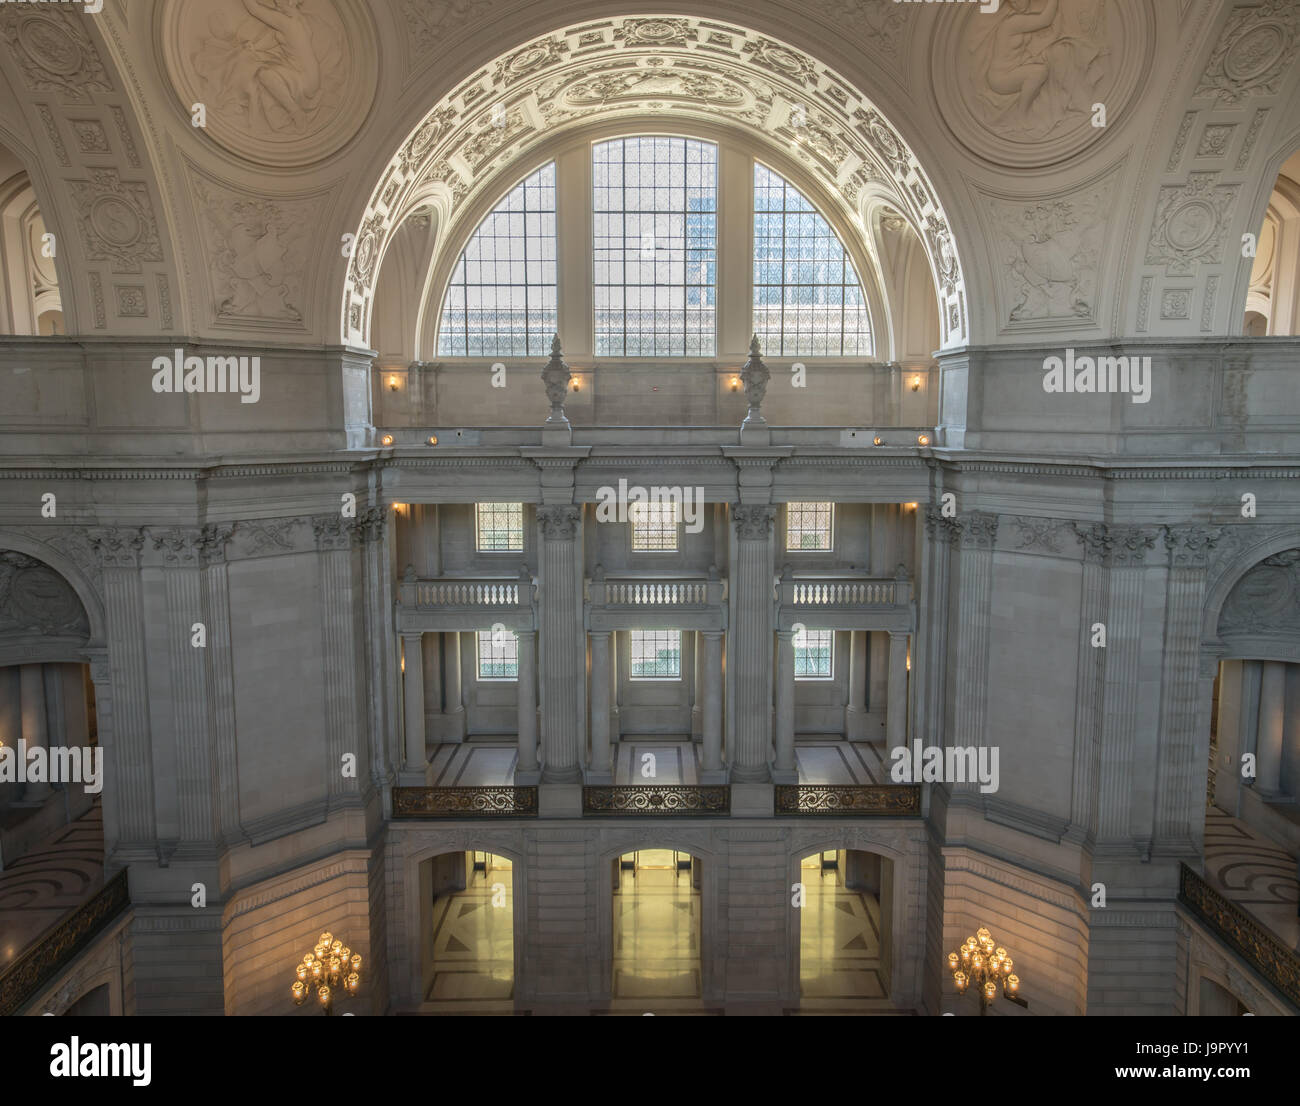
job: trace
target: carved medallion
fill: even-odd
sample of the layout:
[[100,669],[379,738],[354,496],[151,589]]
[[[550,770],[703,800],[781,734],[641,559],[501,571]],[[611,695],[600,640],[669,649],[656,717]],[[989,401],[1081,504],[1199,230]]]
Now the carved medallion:
[[186,117],[194,103],[203,103],[208,111],[204,132],[228,150],[261,163],[280,166],[309,164],[334,152],[353,136],[373,103],[377,79],[377,45],[370,15],[357,0],[168,0],[162,16],[163,64]]
[[969,5],[936,24],[933,79],[940,110],[954,137],[978,156],[996,164],[1020,167],[1050,165],[1073,156],[1105,135],[1108,128],[1093,125],[1094,104],[1104,104],[1108,119],[1118,119],[1138,94],[1149,70],[1154,20],[1149,2],[1121,3],[1116,0],[1083,0],[1069,4],[1051,0],[1005,0],[994,14]]

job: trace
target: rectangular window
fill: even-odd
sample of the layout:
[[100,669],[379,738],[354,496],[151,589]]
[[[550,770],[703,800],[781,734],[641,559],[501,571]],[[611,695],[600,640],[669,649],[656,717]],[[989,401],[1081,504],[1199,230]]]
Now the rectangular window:
[[594,321],[597,356],[714,356],[715,350],[717,223],[717,146],[708,142],[670,137],[634,137],[593,145]]
[[833,678],[833,650],[834,632],[830,630],[806,630],[796,637],[794,643],[795,675],[796,680],[829,680]]
[[787,551],[830,551],[833,547],[833,502],[792,502],[787,505],[786,546]]
[[514,631],[476,632],[477,664],[478,680],[518,680],[518,636]]
[[523,517],[523,503],[512,503],[491,502],[476,504],[476,549],[481,552],[518,552],[524,550]]
[[678,512],[676,503],[653,502],[628,505],[631,518],[633,551],[676,551],[678,547]]
[[631,658],[630,679],[681,679],[681,632],[674,630],[631,630],[629,634]]

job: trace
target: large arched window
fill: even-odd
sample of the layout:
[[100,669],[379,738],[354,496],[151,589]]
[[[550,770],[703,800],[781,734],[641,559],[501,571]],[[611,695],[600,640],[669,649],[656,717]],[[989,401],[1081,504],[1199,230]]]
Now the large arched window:
[[717,219],[717,147],[712,143],[673,137],[619,138],[593,146],[594,312],[596,354],[610,356],[711,356],[715,350]]
[[557,329],[557,280],[555,164],[551,163],[540,168],[515,187],[481,223],[466,246],[452,274],[444,300],[438,343],[439,356],[544,356]]
[[754,211],[753,282],[754,330],[765,352],[772,355],[805,355],[838,356],[869,355],[872,351],[870,325],[862,289],[848,254],[830,225],[807,198],[782,177],[759,163],[754,164]]
[[869,311],[881,309],[883,298],[859,278],[880,280],[875,268],[864,274],[846,245],[848,227],[823,215],[813,185],[757,162],[752,150],[723,136],[640,134],[581,140],[548,152],[554,158],[516,185],[474,231],[448,275],[436,330],[437,356],[444,358],[545,357],[556,332],[573,364],[588,359],[743,359],[755,332],[767,357],[869,358],[875,355],[874,332]]

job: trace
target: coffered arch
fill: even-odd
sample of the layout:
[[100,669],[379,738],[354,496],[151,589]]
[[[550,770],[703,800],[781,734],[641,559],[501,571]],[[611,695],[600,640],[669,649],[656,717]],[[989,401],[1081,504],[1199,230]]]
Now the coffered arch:
[[822,186],[839,216],[861,235],[865,229],[857,204],[863,188],[873,182],[921,227],[941,314],[941,344],[954,347],[967,341],[969,313],[961,264],[948,219],[929,176],[891,123],[854,84],[797,48],[737,26],[683,17],[639,17],[571,27],[539,37],[496,58],[427,111],[380,174],[356,231],[356,249],[348,269],[341,307],[341,340],[360,347],[369,344],[375,279],[392,234],[411,197],[435,182],[443,184],[453,199],[446,233],[453,238],[468,211],[489,209],[480,197],[508,166],[587,121],[657,116],[674,120],[673,131],[692,122],[720,121],[767,146],[789,151]]

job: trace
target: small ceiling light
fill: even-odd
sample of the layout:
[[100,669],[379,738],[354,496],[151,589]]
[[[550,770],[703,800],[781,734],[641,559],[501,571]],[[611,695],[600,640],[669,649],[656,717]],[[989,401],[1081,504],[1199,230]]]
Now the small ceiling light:
[[873,445],[878,446],[882,445],[883,440],[882,440],[881,436],[877,435],[873,439]]
[[399,387],[398,377],[390,375],[389,382],[389,387],[391,391],[397,391]]
[[381,439],[381,444],[384,446],[392,446],[394,442],[394,437],[390,434],[384,434]]
[[431,435],[427,440],[427,444],[430,446],[436,446],[438,443],[438,437],[435,435]]
[[930,439],[928,435],[923,434],[918,436],[918,444],[922,446],[928,446],[930,443]]
[[919,390],[921,386],[921,378],[919,375],[913,377],[911,384],[911,389],[914,393]]

